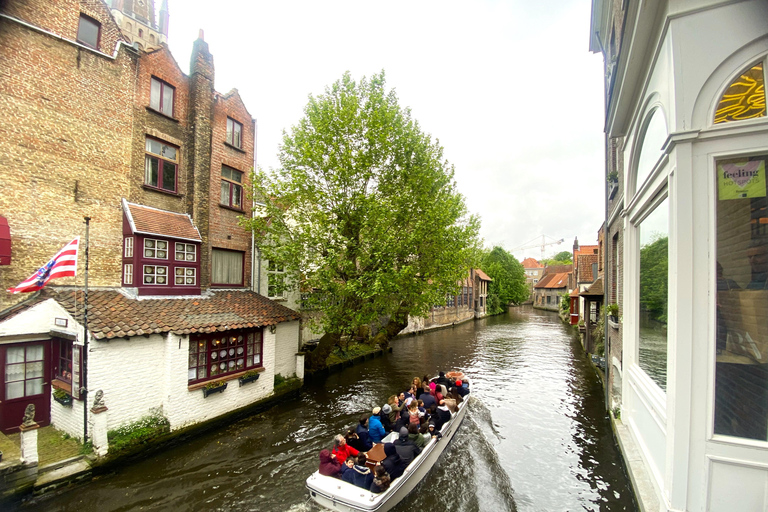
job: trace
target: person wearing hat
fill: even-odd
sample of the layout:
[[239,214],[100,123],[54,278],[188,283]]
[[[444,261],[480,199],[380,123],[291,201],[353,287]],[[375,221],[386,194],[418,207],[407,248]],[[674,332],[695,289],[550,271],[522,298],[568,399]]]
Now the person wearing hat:
[[460,380],[457,380],[456,383],[457,392],[460,396],[464,397],[468,395],[469,393],[468,384],[466,387],[464,382]]
[[380,415],[381,411],[381,407],[373,407],[372,414],[368,420],[368,431],[369,437],[372,443],[380,443],[382,439],[386,436],[386,432],[382,424]]
[[409,439],[409,433],[408,428],[404,427],[399,430],[399,439],[394,443],[396,451],[401,460],[405,463],[406,466],[410,464],[420,453],[421,449],[417,447],[411,439]]
[[379,414],[382,426],[387,434],[393,430],[392,425],[390,418],[390,414],[392,411],[390,404],[385,404],[382,408],[380,414]]

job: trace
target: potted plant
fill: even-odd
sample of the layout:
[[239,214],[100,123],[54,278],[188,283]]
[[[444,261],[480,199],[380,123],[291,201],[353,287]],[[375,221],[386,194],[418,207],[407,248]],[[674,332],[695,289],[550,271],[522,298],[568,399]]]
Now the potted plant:
[[605,309],[607,314],[612,322],[618,323],[619,311],[619,307],[617,303],[612,303],[607,305]]
[[609,185],[609,191],[608,193],[609,199],[613,199],[618,189],[618,172],[614,171],[607,174],[607,181]]
[[214,393],[219,393],[224,391],[227,387],[227,383],[222,381],[212,381],[207,383],[203,389],[204,397],[205,398]]
[[63,390],[58,388],[54,390],[53,395],[54,400],[64,406],[72,406],[72,398],[70,394]]
[[253,370],[249,370],[241,376],[238,379],[240,387],[248,383],[258,380],[260,375],[259,371]]
[[618,172],[616,171],[612,171],[607,174],[607,182],[610,183],[617,183],[618,181]]
[[584,333],[586,330],[584,319],[580,319],[578,322],[578,328],[579,332]]

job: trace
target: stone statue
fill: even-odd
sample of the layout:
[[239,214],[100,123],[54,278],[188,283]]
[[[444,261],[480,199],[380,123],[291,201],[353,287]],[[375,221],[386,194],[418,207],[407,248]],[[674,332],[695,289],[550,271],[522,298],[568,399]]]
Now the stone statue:
[[34,404],[30,404],[26,407],[23,419],[22,426],[27,427],[31,427],[36,425],[36,422],[34,420],[35,412],[35,408]]
[[104,398],[104,394],[102,390],[98,390],[95,394],[94,402],[93,405],[93,409],[98,409],[106,407],[105,404]]

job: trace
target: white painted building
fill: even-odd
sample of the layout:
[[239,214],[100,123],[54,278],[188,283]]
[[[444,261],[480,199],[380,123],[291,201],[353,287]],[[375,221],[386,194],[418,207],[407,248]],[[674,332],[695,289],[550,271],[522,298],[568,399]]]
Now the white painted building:
[[620,389],[612,393],[612,406],[621,407],[620,440],[644,510],[683,511],[768,511],[768,210],[765,172],[768,159],[768,119],[765,108],[765,74],[768,63],[768,1],[655,0],[615,2],[593,0],[590,48],[605,55],[606,87],[606,138],[608,167],[620,170],[620,206],[606,224],[621,222],[623,244],[615,244],[622,253],[605,261],[622,263],[624,272],[609,268],[607,274],[624,277],[617,287],[621,295],[621,359],[615,358]]
[[[81,374],[84,332],[82,325],[82,289],[45,289],[40,296],[0,323],[0,339],[13,341],[29,354],[51,350],[50,368],[47,363],[39,370],[58,390],[65,386],[67,368],[71,368],[73,375],[68,377],[75,386],[66,389],[75,399],[65,405],[44,396],[38,407],[38,421],[44,420],[50,406],[50,424],[75,437],[82,438],[84,426],[83,406],[91,407],[95,391],[103,390],[109,430],[157,413],[168,419],[172,430],[203,422],[250,405],[273,394],[274,375],[303,377],[303,356],[297,353],[299,314],[248,290],[213,290],[196,297],[152,297],[140,299],[121,290],[98,290],[90,292],[87,380],[88,395],[87,403],[80,399],[77,387],[84,384]],[[206,385],[212,382],[227,383],[225,390],[205,396]],[[239,377],[259,375],[257,380],[241,385]],[[94,415],[89,411],[89,424]]]

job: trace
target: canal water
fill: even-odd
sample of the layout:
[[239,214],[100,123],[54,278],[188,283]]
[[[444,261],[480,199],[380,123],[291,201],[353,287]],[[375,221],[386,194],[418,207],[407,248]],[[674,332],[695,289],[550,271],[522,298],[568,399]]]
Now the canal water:
[[456,327],[393,341],[393,353],[308,384],[296,399],[126,467],[66,493],[23,505],[22,510],[49,511],[317,511],[319,507],[310,503],[303,482],[317,467],[317,453],[331,443],[332,436],[355,424],[360,414],[384,403],[389,395],[404,388],[414,376],[461,368],[472,378],[473,388],[467,416],[453,442],[424,481],[397,507],[397,511],[610,511],[636,510],[603,404],[603,395],[599,380],[577,342],[554,314],[525,307],[511,309],[509,314],[466,323]]

